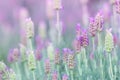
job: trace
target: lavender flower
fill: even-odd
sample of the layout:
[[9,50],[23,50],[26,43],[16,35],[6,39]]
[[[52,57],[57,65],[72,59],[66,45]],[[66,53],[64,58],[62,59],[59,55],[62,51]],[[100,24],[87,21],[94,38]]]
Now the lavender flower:
[[105,51],[109,53],[110,52],[113,50],[114,46],[113,36],[111,32],[111,28],[110,30],[106,30],[105,43]]
[[59,64],[60,62],[60,53],[59,49],[56,49],[55,54],[55,64]]
[[89,42],[88,40],[88,36],[86,30],[83,30],[83,31],[79,39],[80,41],[81,46],[84,47],[88,46]]
[[34,25],[31,19],[32,18],[28,18],[27,20],[26,18],[26,25],[25,23],[26,29],[26,34],[27,38],[32,38],[34,35]]
[[56,71],[52,74],[52,80],[58,80],[58,75]]
[[18,49],[19,48],[14,48],[12,51],[11,49],[8,55],[8,61],[10,62],[14,62],[18,61],[20,57],[20,53]]
[[42,55],[40,50],[38,49],[36,49],[36,53],[35,57],[36,55],[36,60],[38,60],[38,61],[42,59]]
[[46,59],[45,64],[45,73],[48,74],[50,73],[51,66],[50,65],[50,60],[48,59]]
[[4,63],[0,61],[0,74],[1,74],[5,71],[7,67]]
[[62,80],[68,80],[68,76],[65,74],[62,76]]
[[69,49],[68,61],[68,65],[69,69],[74,69],[74,55],[72,51],[70,50]]
[[11,69],[9,69],[9,80],[16,80],[16,76],[15,72]]
[[96,16],[95,17],[95,23],[97,27],[97,29],[99,32],[102,31],[103,27],[103,21],[104,21],[102,12],[98,12]]
[[81,35],[82,31],[80,24],[77,24],[76,29],[76,37],[79,37]]
[[57,10],[61,9],[62,7],[62,5],[61,0],[54,0],[54,9]]
[[120,1],[118,0],[116,0],[115,4],[116,10],[117,13],[120,14]]
[[66,63],[67,63],[68,59],[68,51],[69,49],[68,48],[64,48],[63,51],[63,62]]
[[79,38],[77,37],[74,41],[73,46],[76,52],[79,53],[81,49],[81,46]]
[[28,66],[29,70],[33,71],[34,70],[36,69],[36,63],[35,56],[33,52],[34,51],[28,51]]
[[92,18],[90,18],[90,20],[89,29],[88,29],[91,36],[94,37],[96,35],[97,31],[97,26],[94,24],[96,24],[94,19]]

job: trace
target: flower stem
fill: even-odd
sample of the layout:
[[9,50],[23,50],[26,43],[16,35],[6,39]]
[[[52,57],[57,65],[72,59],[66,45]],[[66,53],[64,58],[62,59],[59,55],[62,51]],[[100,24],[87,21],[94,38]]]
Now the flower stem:
[[73,75],[73,70],[70,70],[71,78],[71,80],[74,80]]
[[16,63],[16,67],[18,75],[19,80],[21,80],[21,75],[18,63],[16,61],[15,65]]
[[77,54],[78,66],[78,70],[81,77],[82,74],[81,63],[80,57],[80,53],[78,54]]
[[62,80],[60,78],[60,74],[59,70],[60,66],[58,64],[57,66],[58,76],[58,80]]
[[41,66],[41,64],[38,60],[38,66],[40,77],[42,75]]
[[88,65],[87,60],[86,51],[84,47],[83,49],[83,53],[85,66],[87,69]]
[[66,64],[65,63],[65,67],[67,75],[69,75],[69,72]]
[[32,72],[33,76],[33,80],[36,80],[35,76],[35,72],[33,70]]
[[29,73],[28,72],[26,63],[24,63],[24,64],[25,73],[28,80],[29,77]]

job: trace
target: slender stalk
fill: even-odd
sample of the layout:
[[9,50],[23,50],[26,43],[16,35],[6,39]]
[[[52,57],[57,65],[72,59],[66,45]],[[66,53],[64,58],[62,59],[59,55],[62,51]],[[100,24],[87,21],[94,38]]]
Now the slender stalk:
[[32,71],[33,76],[33,80],[36,80],[35,73],[36,72]]
[[17,62],[15,63],[18,75],[19,80],[23,80],[21,79],[21,75],[18,63]]
[[87,59],[86,52],[85,48],[81,49],[83,50],[84,61],[86,69],[88,66]]
[[70,70],[71,78],[71,80],[74,80],[73,75],[73,70]]
[[25,74],[26,74],[27,79],[29,79],[29,74],[26,63],[24,63]]
[[38,62],[38,66],[40,77],[42,75],[41,66],[41,64],[38,60],[37,64]]
[[78,70],[81,77],[82,74],[81,63],[80,57],[80,53],[78,54],[77,54],[78,66]]
[[61,66],[57,65],[58,76],[58,80],[62,80],[60,78],[60,70],[59,72],[60,67]]
[[67,65],[65,63],[65,67],[67,75],[69,75],[69,73]]
[[93,45],[92,43],[93,49],[93,53],[95,50],[95,45],[94,38],[93,36],[92,41]]
[[109,52],[109,75],[111,80],[114,80],[113,75],[112,65],[111,58],[111,54]]

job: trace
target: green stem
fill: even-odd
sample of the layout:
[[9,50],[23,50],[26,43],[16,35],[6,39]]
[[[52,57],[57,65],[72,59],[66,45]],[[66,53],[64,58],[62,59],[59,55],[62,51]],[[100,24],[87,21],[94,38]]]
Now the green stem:
[[65,63],[65,67],[67,75],[69,75],[69,72],[66,64]]
[[25,72],[27,79],[29,79],[29,75],[26,63],[24,61],[24,66]]
[[41,66],[41,64],[38,60],[37,64],[38,62],[38,66],[40,77],[42,75]]
[[73,75],[73,70],[70,71],[71,76],[71,80],[74,80]]
[[112,65],[111,58],[111,54],[109,52],[109,75],[111,80],[114,80],[113,77]]
[[36,80],[35,76],[35,72],[33,70],[32,72],[33,76],[33,80]]
[[83,49],[83,53],[85,66],[87,69],[88,65],[87,60],[86,51],[84,47]]
[[32,38],[28,39],[28,48],[32,50],[33,49],[32,44],[32,39],[30,39]]
[[15,65],[16,63],[16,67],[18,75],[19,80],[21,80],[21,75],[18,63],[16,61]]
[[95,46],[94,37],[92,38],[93,48],[93,53],[95,50]]
[[59,70],[60,66],[58,64],[57,66],[58,76],[58,80],[62,80],[60,78],[60,74]]
[[80,53],[77,54],[78,66],[78,70],[81,77],[82,73],[82,72],[80,59]]

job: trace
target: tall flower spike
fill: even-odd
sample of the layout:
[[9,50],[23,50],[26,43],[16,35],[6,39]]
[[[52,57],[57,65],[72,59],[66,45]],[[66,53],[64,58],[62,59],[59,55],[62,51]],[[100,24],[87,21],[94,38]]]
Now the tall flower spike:
[[55,64],[59,64],[60,62],[60,53],[59,49],[56,49],[55,54]]
[[109,53],[113,50],[114,46],[113,36],[110,30],[106,30],[105,43],[105,51]]
[[57,10],[61,9],[62,7],[62,5],[61,0],[54,0],[54,9]]
[[68,57],[68,65],[69,69],[74,69],[74,55],[72,51],[70,49]]
[[88,46],[89,42],[88,40],[88,36],[86,30],[83,30],[82,35],[81,34],[79,41],[80,39],[80,43],[82,47],[84,47]]
[[63,51],[63,62],[66,63],[67,63],[68,59],[68,48],[64,48]]
[[120,1],[118,0],[116,0],[115,4],[116,10],[117,13],[120,14]]
[[32,18],[28,18],[27,20],[26,18],[26,25],[25,23],[26,30],[26,34],[27,38],[32,38],[34,35],[34,25],[31,19]]
[[88,29],[91,36],[94,37],[96,35],[97,31],[97,26],[95,24],[95,20],[92,18],[90,18],[90,20],[89,29]]
[[65,74],[62,76],[62,80],[68,80],[68,76]]
[[50,60],[48,59],[46,59],[45,64],[45,73],[48,74],[50,73],[50,68],[51,70],[50,64]]
[[95,23],[97,27],[97,29],[99,32],[102,31],[103,27],[103,20],[104,22],[103,16],[101,12],[100,13],[99,11],[95,17]]
[[28,66],[29,70],[33,71],[34,70],[36,69],[36,61],[35,56],[33,51],[28,51]]

